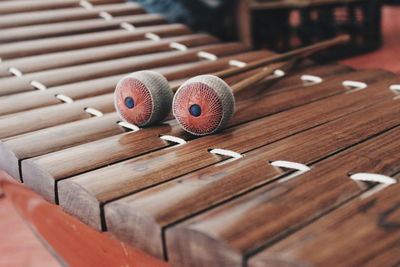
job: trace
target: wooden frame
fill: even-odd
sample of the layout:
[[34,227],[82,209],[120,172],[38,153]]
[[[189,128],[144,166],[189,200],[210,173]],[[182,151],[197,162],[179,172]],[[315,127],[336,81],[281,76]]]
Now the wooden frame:
[[170,264],[154,258],[109,236],[107,233],[101,233],[86,225],[77,219],[63,212],[59,206],[52,204],[41,197],[22,184],[18,183],[10,176],[2,170],[0,170],[0,196],[3,192],[6,197],[10,200],[21,216],[31,227],[29,227],[43,237],[43,242],[47,243],[50,248],[57,252],[58,259],[71,266],[122,266],[145,267],[166,267]]

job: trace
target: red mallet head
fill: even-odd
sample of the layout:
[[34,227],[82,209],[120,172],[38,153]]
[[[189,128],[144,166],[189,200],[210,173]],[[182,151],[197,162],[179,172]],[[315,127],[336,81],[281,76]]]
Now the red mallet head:
[[212,75],[201,75],[190,79],[183,84],[177,91],[175,94],[172,105],[173,113],[175,117],[184,130],[195,135],[205,135],[217,132],[225,127],[230,120],[234,112],[235,100],[231,88],[221,79]]
[[148,126],[159,122],[166,118],[170,111],[173,95],[167,80],[159,73],[152,71],[138,71],[122,78],[117,85],[114,94],[114,102],[117,111],[123,120],[138,126]]

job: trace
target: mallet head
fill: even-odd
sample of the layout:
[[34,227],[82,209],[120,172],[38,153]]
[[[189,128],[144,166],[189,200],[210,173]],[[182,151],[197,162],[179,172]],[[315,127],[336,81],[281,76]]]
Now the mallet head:
[[124,77],[117,84],[114,94],[114,101],[116,109],[122,119],[138,126],[147,126],[155,124],[165,119],[171,110],[171,106],[173,97],[173,93],[166,78],[159,73],[152,71],[138,71]]
[[231,88],[221,79],[212,75],[201,75],[190,79],[183,84],[177,91],[173,99],[172,109],[175,117],[183,129],[188,132],[195,135],[205,135],[214,133],[226,127],[233,115],[234,111],[235,101]]

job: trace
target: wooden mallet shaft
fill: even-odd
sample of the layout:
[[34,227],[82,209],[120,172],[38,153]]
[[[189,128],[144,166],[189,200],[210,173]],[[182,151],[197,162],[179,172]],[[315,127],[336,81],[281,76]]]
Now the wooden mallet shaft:
[[[342,35],[326,41],[321,42],[301,48],[296,49],[285,53],[276,55],[255,61],[252,62],[242,67],[232,68],[210,74],[221,78],[225,78],[241,73],[274,63],[290,59],[294,57],[304,58],[310,55],[327,48],[339,44],[348,42],[350,39],[350,35]],[[174,85],[171,89],[175,92],[181,85]],[[260,72],[260,77],[263,76]],[[264,77],[270,73],[265,72],[268,73]]]
[[295,57],[299,56],[303,58],[329,47],[348,42],[350,39],[350,35],[340,35],[338,37],[311,45],[293,50],[282,54],[274,55],[274,56],[254,61],[242,67],[229,69],[213,73],[212,75],[222,78],[228,77],[233,75],[264,66],[269,64],[286,60]]
[[256,84],[262,80],[269,75],[273,74],[276,70],[280,70],[285,71],[291,68],[299,59],[299,57],[298,57],[291,59],[292,60],[276,64],[274,66],[266,67],[264,69],[257,73],[235,84],[231,86],[232,91],[234,94],[242,90],[250,87]]

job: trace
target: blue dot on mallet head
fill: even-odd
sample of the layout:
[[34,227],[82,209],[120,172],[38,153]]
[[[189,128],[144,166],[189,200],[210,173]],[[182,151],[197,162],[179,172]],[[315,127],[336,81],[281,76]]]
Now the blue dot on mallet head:
[[192,105],[191,105],[189,109],[190,114],[195,117],[196,117],[200,116],[202,111],[200,106],[196,104]]
[[126,107],[129,107],[127,108],[132,109],[135,105],[134,99],[132,97],[129,97],[125,98],[125,103]]

